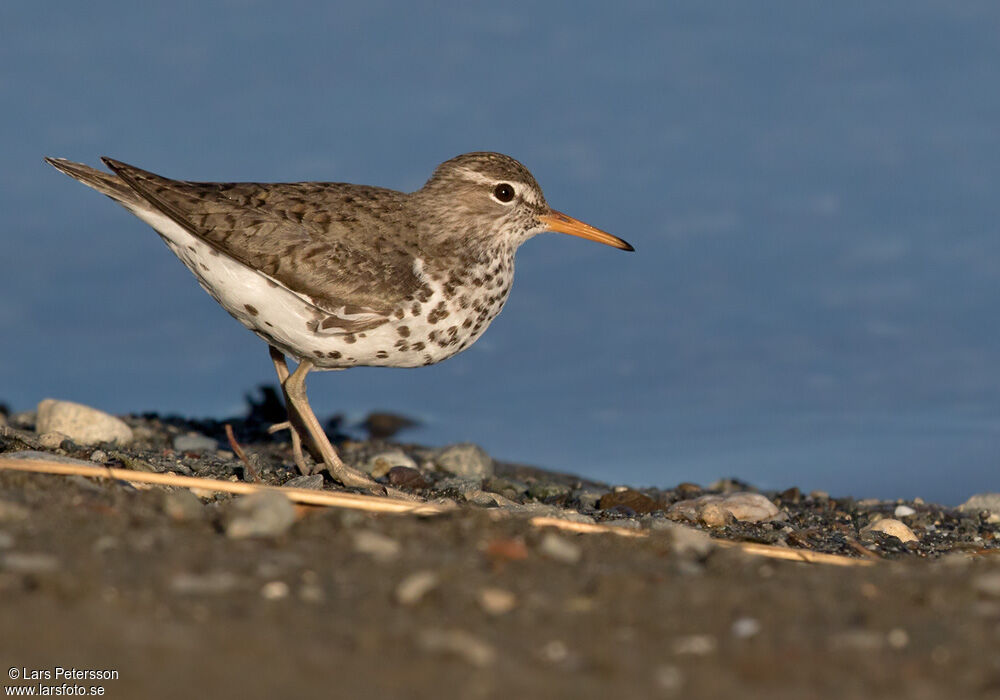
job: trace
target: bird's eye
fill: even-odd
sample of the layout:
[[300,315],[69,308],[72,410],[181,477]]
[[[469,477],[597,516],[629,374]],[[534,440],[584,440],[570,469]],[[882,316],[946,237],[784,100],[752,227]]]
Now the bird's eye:
[[493,191],[493,196],[499,201],[503,203],[507,203],[513,200],[515,193],[513,186],[507,183],[501,183],[496,185]]

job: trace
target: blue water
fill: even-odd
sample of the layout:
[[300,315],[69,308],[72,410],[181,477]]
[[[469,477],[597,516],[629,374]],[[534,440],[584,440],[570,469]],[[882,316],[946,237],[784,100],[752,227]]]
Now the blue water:
[[1000,6],[993,2],[773,3],[469,3],[422,7],[397,3],[131,2],[10,2],[0,3],[0,212],[0,400],[25,410],[47,395],[81,401],[115,412],[157,411],[221,417],[241,411],[244,391],[273,377],[265,346],[215,305],[149,228],[106,200],[41,163],[44,154],[91,162],[106,154],[174,177],[210,180],[341,180],[417,189],[438,162],[468,150],[499,150],[519,158],[535,173],[553,206],[627,239],[638,248],[633,255],[565,236],[545,235],[523,246],[511,300],[482,340],[465,353],[436,367],[417,370],[362,369],[312,376],[309,393],[318,414],[393,409],[426,421],[410,438],[429,443],[476,441],[498,456],[613,481],[664,486],[731,475],[764,487],[818,489],[861,497],[915,497],[955,504],[974,492],[1000,489],[1000,89]]

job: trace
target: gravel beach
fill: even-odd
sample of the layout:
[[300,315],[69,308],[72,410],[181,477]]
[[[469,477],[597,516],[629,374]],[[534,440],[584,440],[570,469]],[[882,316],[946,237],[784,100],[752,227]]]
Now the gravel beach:
[[[464,697],[893,698],[1000,698],[1000,495],[980,494],[957,509],[916,501],[855,500],[795,489],[767,493],[734,481],[659,489],[628,488],[496,461],[474,444],[432,448],[395,441],[393,421],[374,417],[368,440],[340,440],[344,461],[374,475],[394,501],[430,504],[435,514],[379,514],[356,508],[304,506],[270,490],[244,496],[135,482],[0,469],[0,653],[10,668],[5,688],[66,685],[113,697]],[[35,412],[0,415],[0,465],[57,463],[277,486],[290,490],[343,491],[321,476],[301,477],[294,471],[287,433],[268,434],[271,406],[259,403],[248,417],[229,422],[246,461],[233,452],[222,422],[143,415],[109,420],[106,434],[76,434],[69,415],[86,409],[43,402]],[[37,680],[34,671],[79,670],[81,675]],[[102,418],[83,412],[79,423],[90,431]]]

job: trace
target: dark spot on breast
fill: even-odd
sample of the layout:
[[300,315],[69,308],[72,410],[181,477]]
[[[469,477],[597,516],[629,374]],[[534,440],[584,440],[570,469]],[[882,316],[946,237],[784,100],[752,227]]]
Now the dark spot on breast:
[[471,327],[473,323],[471,316],[470,318],[466,318],[462,325],[463,328],[467,329]]
[[434,361],[431,355],[429,354],[425,354],[424,357],[424,366],[426,366],[434,363]]
[[389,354],[386,350],[380,350],[376,352],[376,357],[379,359],[384,359],[388,358]]
[[395,344],[395,348],[402,352],[405,352],[409,350],[409,344],[403,339],[399,339]]
[[206,271],[209,271],[209,267],[205,264],[203,263],[199,263],[201,268]]
[[413,316],[419,316],[421,312],[421,304],[415,302],[411,308],[411,312]]
[[273,328],[273,324],[271,322],[267,321],[264,322],[266,326]]
[[470,304],[469,300],[467,296],[463,296],[458,299],[458,303],[461,309],[465,309],[469,308]]
[[343,338],[344,342],[351,344],[355,343],[357,339],[354,334],[346,334]]
[[405,311],[402,308],[398,309],[394,312],[394,316],[398,319],[403,319],[405,315]]
[[396,330],[399,335],[404,338],[410,336],[410,331],[409,327],[405,326],[398,326]]
[[318,350],[314,350],[313,353],[316,357],[323,358],[324,354],[322,351]]
[[252,316],[257,316],[258,314],[258,310],[253,306],[249,304],[245,304],[244,307],[248,313]]
[[330,351],[327,356],[333,359],[340,359],[342,355],[341,352],[337,351]]
[[414,343],[411,346],[414,351],[423,351],[426,346],[422,340]]
[[307,329],[311,332],[316,332],[319,326],[319,321],[314,319],[307,322],[306,325]]

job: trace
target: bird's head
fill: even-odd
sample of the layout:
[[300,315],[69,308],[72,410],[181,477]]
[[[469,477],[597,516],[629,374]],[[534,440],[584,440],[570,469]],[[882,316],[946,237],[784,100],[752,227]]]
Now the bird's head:
[[635,250],[627,242],[549,207],[537,181],[522,164],[506,155],[490,152],[474,152],[458,156],[441,164],[423,187],[415,194],[424,207],[425,217],[438,231],[462,237],[470,242],[480,241],[487,246],[499,241],[515,248],[529,238],[546,231],[554,231],[577,236],[629,251]]

